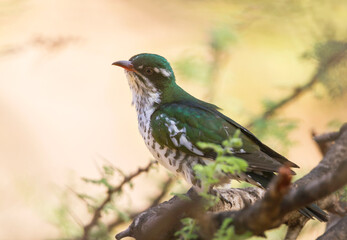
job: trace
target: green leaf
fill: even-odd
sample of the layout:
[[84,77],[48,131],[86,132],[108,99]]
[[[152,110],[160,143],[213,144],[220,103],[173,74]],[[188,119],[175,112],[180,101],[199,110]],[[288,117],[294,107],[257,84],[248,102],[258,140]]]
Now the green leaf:
[[174,195],[176,196],[182,200],[191,200],[186,194],[176,193],[173,192],[169,194]]
[[104,178],[98,179],[92,179],[86,178],[82,178],[83,181],[87,183],[91,183],[97,185],[102,185],[106,186],[110,191],[113,187],[108,181],[107,179],[103,177]]
[[202,149],[211,149],[217,153],[218,154],[223,154],[224,150],[220,145],[212,143],[198,142],[197,141],[197,146]]
[[227,25],[219,25],[212,30],[210,34],[210,44],[211,48],[217,51],[224,51],[232,44],[236,42],[237,38],[235,33],[231,27]]
[[225,218],[221,226],[215,234],[213,240],[231,240],[229,239],[238,240],[242,240],[247,239],[252,236],[252,233],[248,232],[244,234],[240,235],[238,235],[235,233],[234,226],[230,225],[232,224],[232,218]]
[[104,164],[103,169],[104,173],[109,176],[113,176],[115,171],[114,171],[113,167],[105,165]]
[[199,227],[196,225],[196,221],[194,219],[190,218],[183,218],[182,220],[181,218],[182,227],[179,231],[175,232],[174,236],[179,237],[181,237],[178,239],[191,240],[196,239],[199,237],[197,233],[199,231]]

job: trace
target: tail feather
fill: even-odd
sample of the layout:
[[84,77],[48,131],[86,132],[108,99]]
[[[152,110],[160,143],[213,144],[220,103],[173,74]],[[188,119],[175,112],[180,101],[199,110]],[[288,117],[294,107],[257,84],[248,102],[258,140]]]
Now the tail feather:
[[[299,212],[308,218],[312,219],[316,218],[318,220],[322,222],[326,222],[328,221],[328,217],[327,213],[323,211],[320,207],[315,204],[311,204],[301,209],[299,209]],[[275,176],[275,174],[274,173],[266,172],[262,173],[262,175],[252,172],[246,172],[246,174],[263,187],[266,188],[271,180],[271,178]]]
[[312,219],[315,218],[320,221],[322,222],[326,222],[328,221],[328,217],[326,212],[323,211],[320,207],[315,204],[310,204],[310,205],[298,211],[307,217]]

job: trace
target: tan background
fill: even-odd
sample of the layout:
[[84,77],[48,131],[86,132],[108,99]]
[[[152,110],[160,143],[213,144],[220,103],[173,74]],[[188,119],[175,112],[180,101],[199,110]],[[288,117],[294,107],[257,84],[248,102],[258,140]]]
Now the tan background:
[[[130,105],[131,97],[123,71],[110,65],[117,60],[125,60],[140,52],[151,52],[161,54],[173,62],[185,51],[199,51],[206,41],[206,33],[224,7],[207,3],[198,7],[194,2],[173,1],[164,5],[164,1],[59,0],[37,0],[19,1],[1,0],[0,6],[0,63],[0,239],[44,239],[57,237],[57,230],[49,221],[52,209],[58,204],[61,191],[68,186],[80,186],[79,176],[98,177],[97,165],[103,156],[127,173],[148,162],[150,155],[138,134],[135,112]],[[275,99],[287,93],[283,87],[305,82],[311,74],[313,66],[298,59],[301,52],[311,41],[275,38],[271,43],[267,33],[257,39],[246,33],[243,40],[233,50],[231,59],[227,66],[233,77],[222,77],[216,102],[235,120],[246,123],[248,114],[261,111],[260,100],[266,97]],[[328,98],[318,99],[311,93],[305,95],[281,113],[299,120],[299,128],[290,136],[298,143],[287,154],[290,159],[302,166],[302,172],[306,172],[318,163],[320,156],[310,138],[310,130],[325,131],[327,122],[333,119],[346,120],[346,98],[334,102]],[[139,199],[150,196],[154,182],[145,177],[135,194]],[[178,75],[178,82],[191,92],[201,97],[206,89],[199,84],[181,81]],[[60,39],[64,42],[61,46],[42,43],[43,39]],[[142,203],[136,201],[131,207],[139,207]],[[319,227],[313,234],[321,232],[324,227]],[[206,14],[215,9],[215,15]]]

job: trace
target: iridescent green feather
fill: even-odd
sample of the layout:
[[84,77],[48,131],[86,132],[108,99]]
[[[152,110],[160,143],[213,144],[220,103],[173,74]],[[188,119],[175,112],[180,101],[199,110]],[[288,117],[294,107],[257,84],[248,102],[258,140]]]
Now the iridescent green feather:
[[[185,134],[187,138],[192,144],[198,148],[197,142],[202,142],[213,143],[221,145],[223,141],[232,137],[237,129],[236,127],[229,123],[219,116],[203,109],[190,106],[185,103],[173,103],[160,106],[152,115],[151,120],[151,125],[153,137],[161,146],[165,146],[182,151],[189,154],[194,154],[190,150],[183,146],[175,146],[170,139],[170,133],[167,125],[168,121],[175,121],[178,129],[185,129],[186,133]],[[242,149],[246,152],[250,153],[259,151],[258,145],[248,138],[245,134],[241,133],[240,137],[243,141],[243,145]],[[210,153],[210,151],[205,149],[199,149],[206,154]],[[179,141],[180,134],[175,136]]]

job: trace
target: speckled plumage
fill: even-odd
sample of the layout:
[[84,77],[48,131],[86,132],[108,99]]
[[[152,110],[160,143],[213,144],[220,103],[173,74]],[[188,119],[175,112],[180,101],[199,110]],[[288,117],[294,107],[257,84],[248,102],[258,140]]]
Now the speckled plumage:
[[[196,184],[195,175],[192,169],[192,165],[194,165],[198,162],[203,164],[203,160],[199,157],[187,155],[178,150],[167,147],[158,143],[153,136],[153,129],[151,125],[151,117],[157,106],[160,102],[160,93],[157,91],[150,91],[147,89],[151,84],[148,82],[143,82],[138,79],[138,76],[131,72],[126,71],[129,85],[133,93],[133,100],[132,102],[135,106],[138,118],[138,127],[141,135],[147,147],[158,162],[170,171],[181,175],[189,182],[194,185]],[[166,125],[169,129],[175,127],[175,124],[168,117],[167,120]],[[173,135],[174,133],[173,128],[172,133]],[[197,153],[199,150],[195,149]]]
[[[125,69],[129,84],[132,91],[133,100],[137,113],[139,130],[148,148],[154,157],[165,167],[175,173],[183,175],[185,179],[199,190],[202,184],[196,178],[192,167],[196,164],[206,165],[213,161],[216,156],[212,149],[201,149],[197,146],[197,142],[207,142],[221,145],[223,141],[234,135],[235,131],[239,129],[241,132],[240,137],[243,143],[242,147],[238,149],[231,149],[233,155],[243,159],[249,164],[246,172],[233,175],[228,174],[222,177],[232,178],[245,181],[261,187],[266,187],[276,171],[284,164],[290,167],[299,167],[264,144],[249,131],[220,112],[218,107],[195,98],[176,85],[174,72],[165,58],[154,54],[138,54],[126,61],[118,61],[113,64]],[[321,220],[326,220],[324,213],[316,206],[312,204],[300,210],[301,213],[310,218],[315,217]]]
[[[133,101],[138,115],[138,127],[147,147],[155,158],[165,167],[175,173],[183,175],[186,180],[197,188],[201,188],[201,184],[195,177],[193,166],[198,163],[204,165],[214,160],[215,154],[212,150],[200,149],[195,144],[199,141],[220,144],[224,140],[230,138],[237,129],[241,128],[242,132],[241,137],[243,144],[242,149],[232,149],[235,155],[247,160],[249,164],[249,169],[261,177],[264,171],[269,174],[275,171],[285,162],[295,166],[282,156],[273,151],[264,145],[251,133],[219,112],[216,106],[199,100],[188,94],[175,83],[175,76],[170,66],[166,60],[158,55],[140,54],[131,58],[132,69],[126,69],[126,73],[133,97]],[[261,186],[261,184],[247,173],[241,173],[228,177],[249,182],[256,185]]]

